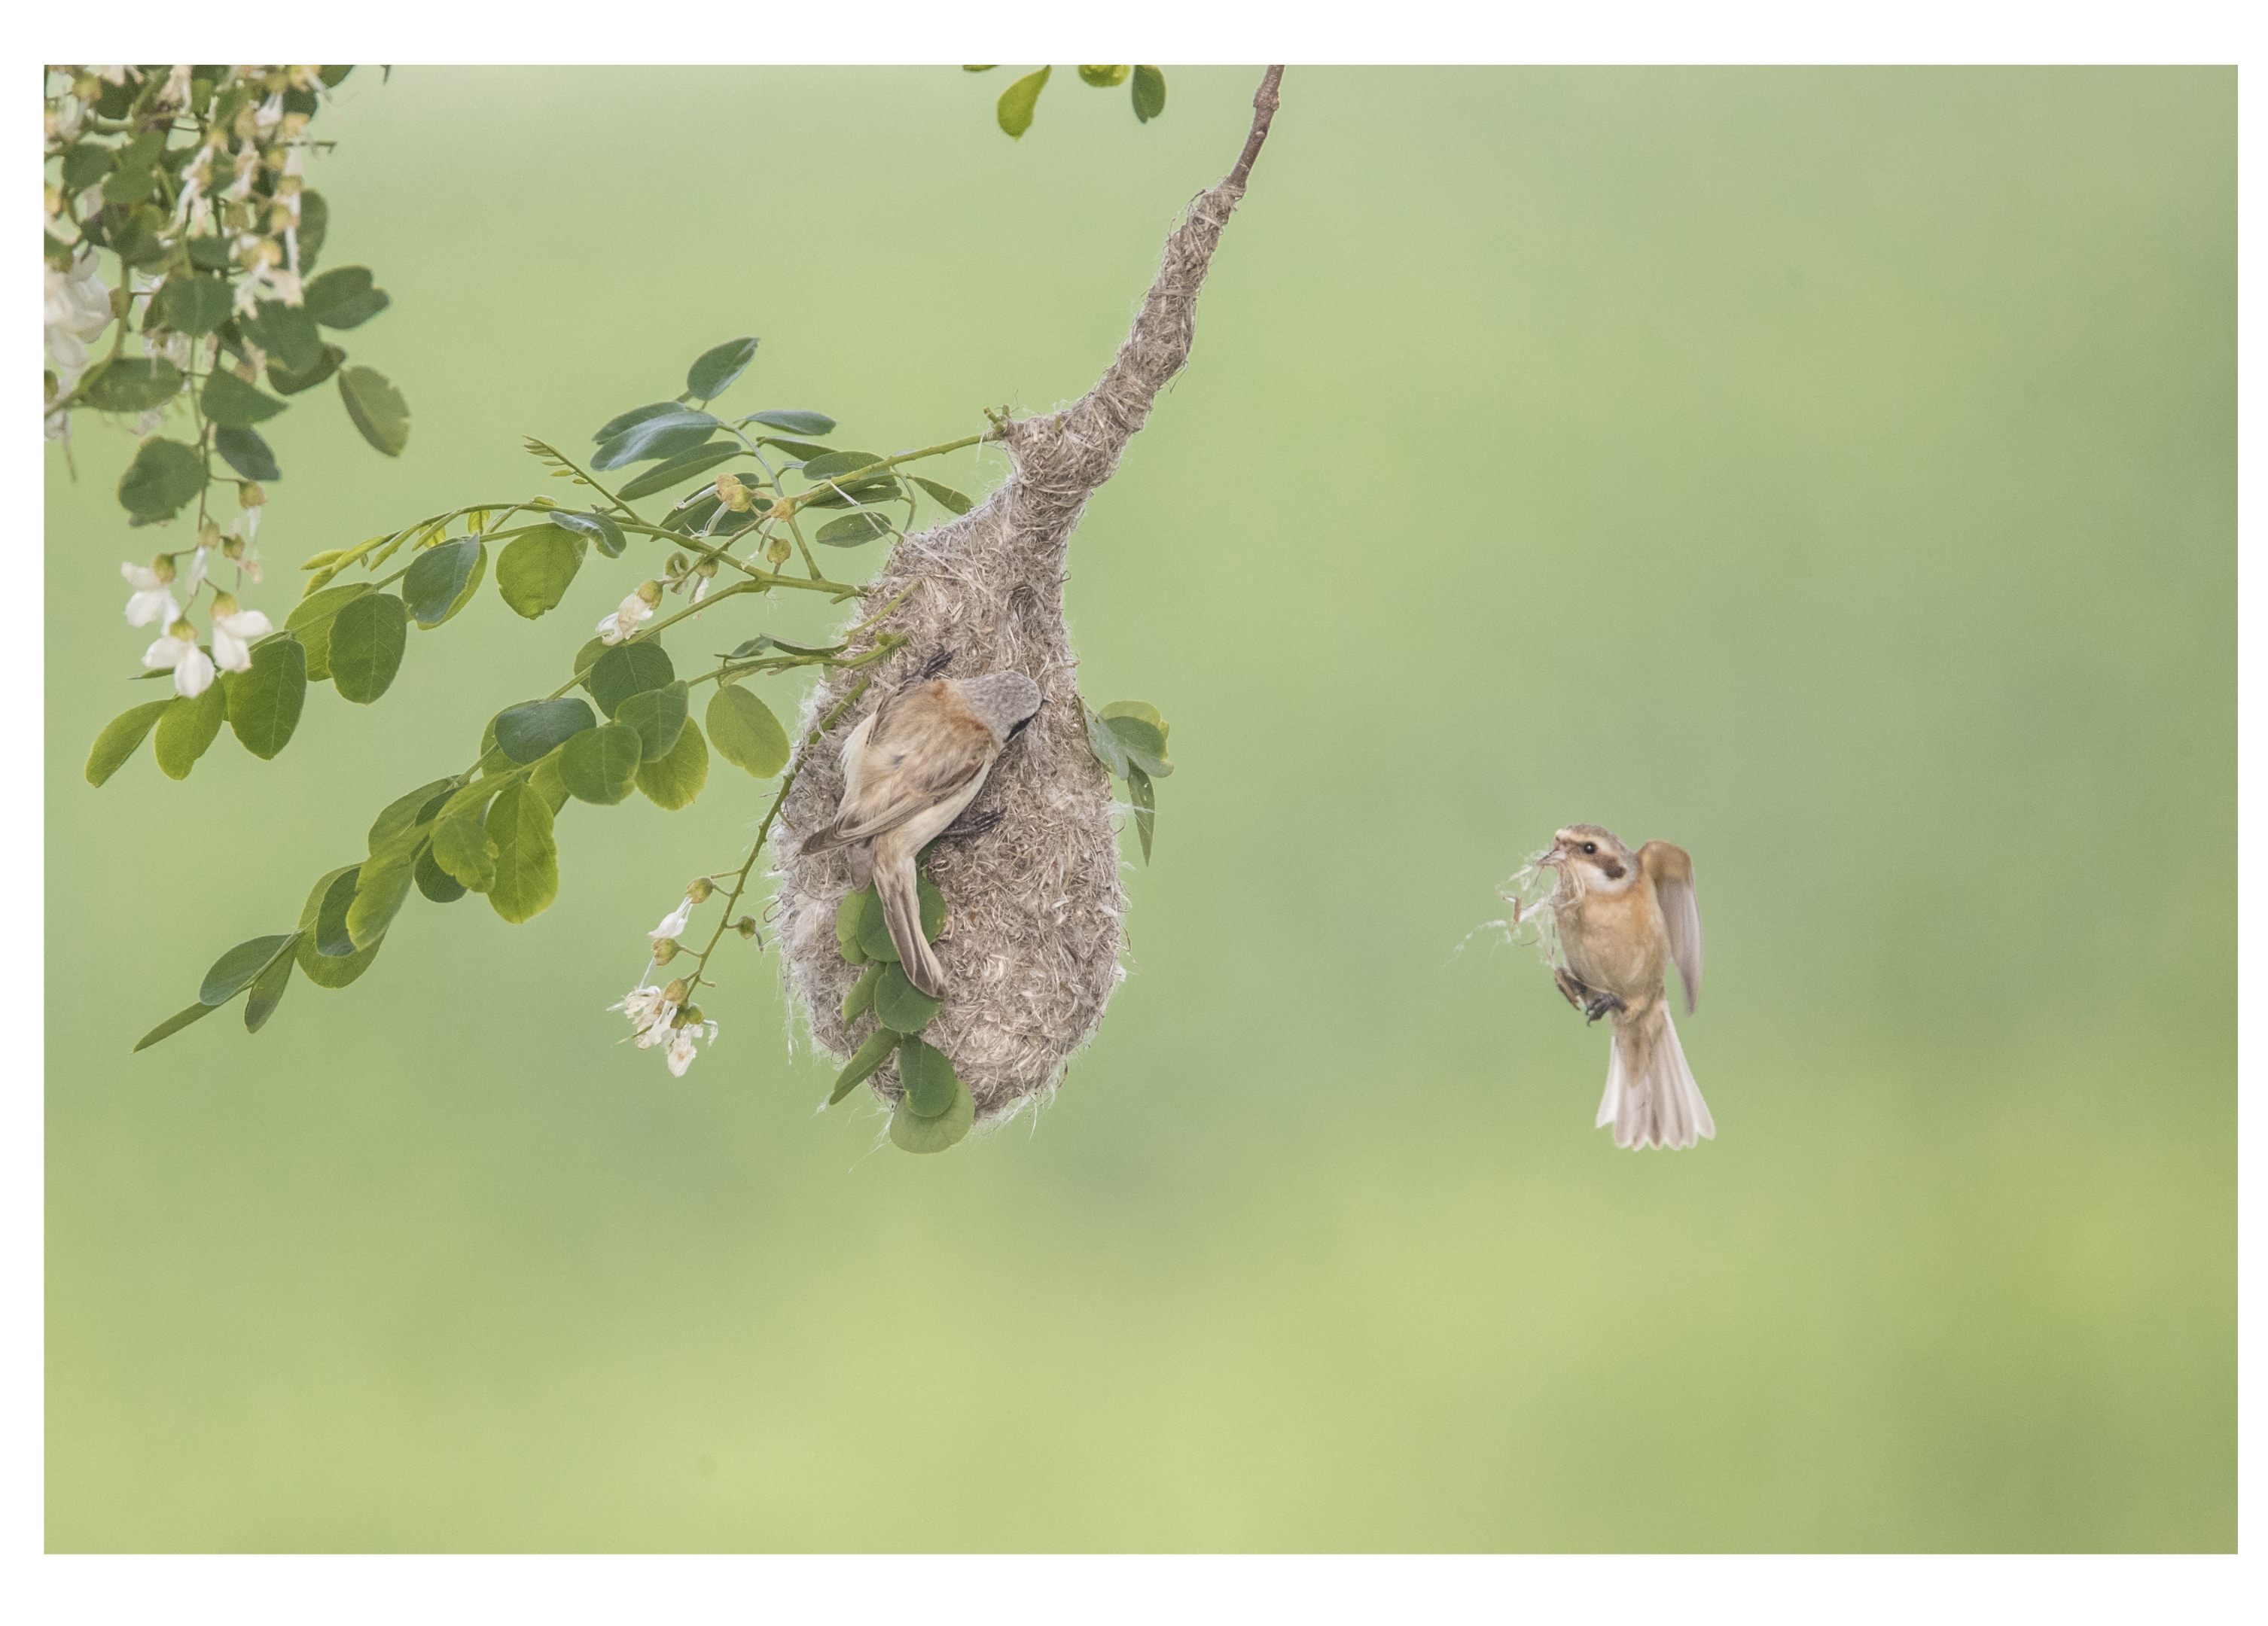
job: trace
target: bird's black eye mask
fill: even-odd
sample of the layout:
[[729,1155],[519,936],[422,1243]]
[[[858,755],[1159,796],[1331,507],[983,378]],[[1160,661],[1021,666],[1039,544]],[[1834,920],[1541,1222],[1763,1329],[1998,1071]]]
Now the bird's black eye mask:
[[[1035,712],[1016,723],[1012,727],[1007,737],[1009,740],[1013,740],[1035,720],[1039,714],[1039,710],[1035,709]],[[1047,703],[1044,696],[1041,703],[1040,710],[1043,710]]]

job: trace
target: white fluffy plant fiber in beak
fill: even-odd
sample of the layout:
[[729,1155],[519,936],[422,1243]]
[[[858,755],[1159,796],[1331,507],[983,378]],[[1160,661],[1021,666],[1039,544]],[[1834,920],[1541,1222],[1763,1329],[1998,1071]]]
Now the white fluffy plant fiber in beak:
[[[853,626],[903,593],[904,602],[858,639],[853,653],[886,632],[908,641],[808,760],[782,812],[790,829],[815,830],[833,819],[843,792],[839,741],[938,650],[952,651],[952,678],[1014,670],[1037,681],[1044,699],[1037,716],[1005,749],[965,818],[998,812],[998,824],[982,835],[939,842],[926,869],[947,901],[948,921],[937,949],[949,984],[944,1008],[920,1036],[945,1054],[974,1097],[979,1121],[998,1120],[1055,1088],[1070,1057],[1091,1038],[1124,970],[1117,830],[1108,776],[1089,748],[1062,597],[1067,544],[1091,494],[1104,482],[1191,347],[1196,297],[1275,107],[1273,70],[1256,101],[1253,137],[1227,180],[1196,199],[1167,241],[1160,270],[1126,342],[1095,389],[1064,410],[1008,423],[1004,439],[1016,467],[1006,482],[969,514],[902,540],[848,620]],[[873,1015],[841,1021],[842,998],[862,970],[843,961],[834,931],[838,903],[851,888],[848,858],[840,850],[805,857],[791,841],[775,869],[784,981],[822,1048],[847,1058],[873,1030]],[[803,714],[802,734],[850,693],[860,674],[835,671],[816,686]],[[894,1060],[869,1081],[886,1103],[902,1093]]]

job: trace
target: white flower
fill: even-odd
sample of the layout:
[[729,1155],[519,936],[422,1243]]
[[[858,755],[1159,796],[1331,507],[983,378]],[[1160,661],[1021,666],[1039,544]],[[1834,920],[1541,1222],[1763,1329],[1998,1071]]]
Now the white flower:
[[183,107],[189,99],[193,64],[180,64],[173,66],[155,105],[161,107]]
[[58,112],[48,115],[47,132],[50,136],[63,142],[72,141],[77,138],[87,110],[85,105],[71,95],[61,99]]
[[[130,626],[143,626],[155,622],[170,627],[180,612],[169,586],[173,576],[171,562],[161,557],[155,567],[122,563],[122,575],[133,589],[124,614]],[[194,595],[194,583],[188,590]]]
[[695,904],[693,899],[688,895],[648,934],[651,940],[666,938],[674,938],[686,928]]
[[718,1026],[713,1021],[690,1021],[674,1030],[666,1056],[667,1064],[673,1076],[682,1078],[696,1057],[695,1040],[696,1036],[704,1038],[713,1047]]
[[638,624],[650,618],[654,614],[654,606],[644,598],[643,589],[626,597],[615,611],[598,622],[596,630],[607,644],[618,644],[631,636]]
[[175,690],[184,697],[194,698],[204,692],[214,681],[215,665],[197,644],[195,629],[186,619],[173,622],[166,635],[149,646],[142,660],[148,669],[173,668]]
[[182,581],[183,592],[193,600],[205,578],[210,548],[200,544],[194,551],[192,564]]
[[239,673],[250,669],[249,640],[267,636],[273,629],[263,613],[251,609],[240,609],[232,595],[220,592],[214,602],[212,645],[215,662],[220,668]]
[[263,133],[274,129],[283,120],[283,92],[278,92],[270,95],[254,114],[254,125]]
[[608,1009],[623,1012],[636,1030],[642,1032],[652,1024],[658,1012],[666,1004],[664,992],[660,988],[651,985],[641,985],[624,996],[624,999]]
[[46,269],[43,318],[48,353],[65,389],[87,364],[87,342],[99,335],[112,322],[109,290],[98,275],[96,256],[91,251],[81,255],[68,271]]
[[123,87],[130,78],[137,80],[143,77],[138,70],[129,65],[99,65],[91,68],[96,77],[111,85]]

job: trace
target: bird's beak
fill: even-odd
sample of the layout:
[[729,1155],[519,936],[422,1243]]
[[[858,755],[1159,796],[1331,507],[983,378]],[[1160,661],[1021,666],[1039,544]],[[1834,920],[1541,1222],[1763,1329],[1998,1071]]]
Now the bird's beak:
[[1534,861],[1537,867],[1557,868],[1559,861],[1559,854],[1556,847],[1538,856]]

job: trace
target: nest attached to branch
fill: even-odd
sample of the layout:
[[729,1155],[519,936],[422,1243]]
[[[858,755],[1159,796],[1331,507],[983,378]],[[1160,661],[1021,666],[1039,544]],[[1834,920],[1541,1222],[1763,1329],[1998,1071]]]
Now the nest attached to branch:
[[[948,921],[937,946],[950,984],[945,1006],[921,1036],[945,1054],[974,1097],[979,1121],[999,1120],[1056,1088],[1071,1057],[1091,1039],[1125,969],[1117,827],[1108,775],[1090,748],[1064,610],[1065,550],[1091,494],[1114,474],[1127,443],[1190,351],[1197,294],[1274,112],[1278,70],[1271,70],[1256,100],[1253,133],[1231,175],[1193,202],[1167,241],[1160,270],[1125,343],[1095,389],[1064,410],[1004,424],[1014,472],[971,513],[901,541],[850,618],[854,626],[903,593],[902,604],[860,636],[850,654],[889,633],[907,642],[873,672],[869,688],[812,751],[781,811],[789,834],[773,872],[784,981],[821,1047],[845,1058],[859,1047],[875,1019],[841,1019],[842,1000],[860,971],[843,960],[834,931],[839,901],[852,887],[842,850],[804,857],[793,832],[818,829],[835,815],[843,791],[840,742],[888,694],[950,655],[939,674],[961,678],[1012,669],[1037,681],[1045,701],[1031,725],[1005,749],[961,823],[932,846],[924,868],[948,903]],[[857,686],[860,673],[831,670],[805,704],[800,738]],[[894,1060],[869,1081],[886,1103],[902,1093]]]

